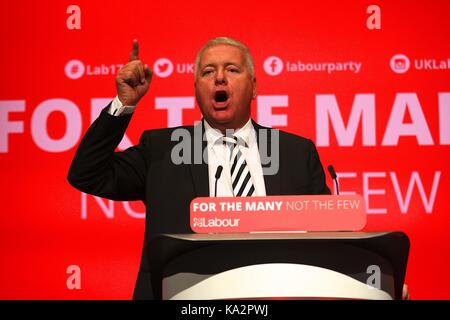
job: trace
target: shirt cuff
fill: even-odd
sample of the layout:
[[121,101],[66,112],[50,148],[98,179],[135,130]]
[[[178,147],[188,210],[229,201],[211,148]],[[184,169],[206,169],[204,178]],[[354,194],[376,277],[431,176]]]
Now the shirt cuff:
[[108,111],[109,114],[115,116],[125,115],[128,114],[133,113],[136,107],[137,106],[124,106],[119,99],[117,95],[112,102],[110,107]]

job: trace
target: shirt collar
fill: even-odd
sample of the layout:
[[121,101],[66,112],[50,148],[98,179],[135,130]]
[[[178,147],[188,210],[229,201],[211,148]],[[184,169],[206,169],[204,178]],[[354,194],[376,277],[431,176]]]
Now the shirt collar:
[[[240,141],[243,142],[243,145],[250,146],[254,139],[251,139],[254,132],[254,128],[252,122],[250,117],[245,125],[236,131],[232,134]],[[210,126],[210,124],[204,119],[205,132],[208,146],[212,146],[217,143],[222,143],[222,137],[224,136],[221,131]]]

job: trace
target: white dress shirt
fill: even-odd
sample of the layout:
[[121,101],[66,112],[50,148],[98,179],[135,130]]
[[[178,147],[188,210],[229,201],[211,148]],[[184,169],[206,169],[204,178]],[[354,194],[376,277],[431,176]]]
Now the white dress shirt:
[[[217,167],[221,165],[223,169],[217,184],[217,197],[234,197],[232,185],[230,161],[230,150],[228,146],[223,143],[223,135],[219,130],[212,128],[206,120],[204,120],[205,132],[207,141],[209,184],[210,196],[214,197]],[[250,173],[252,182],[255,189],[253,196],[265,196],[266,192],[259,151],[256,137],[256,133],[250,118],[247,123],[241,128],[234,132],[234,136],[245,142],[246,146],[239,144],[239,147],[246,162]],[[114,116],[118,116],[122,114],[128,114],[133,112],[136,106],[124,106],[116,96],[112,103],[108,113]]]
[[[204,120],[205,130],[207,142],[208,154],[208,161],[209,183],[210,196],[213,197],[215,188],[215,176],[217,167],[221,165],[223,169],[217,185],[217,197],[233,197],[233,193],[230,164],[230,151],[229,147],[223,144],[223,135],[219,130],[212,128],[206,120]],[[246,143],[247,147],[242,144],[238,145],[247,164],[251,177],[252,182],[255,189],[253,196],[265,196],[266,192],[259,152],[256,136],[256,132],[250,118],[247,123],[241,128],[234,132],[234,136]]]

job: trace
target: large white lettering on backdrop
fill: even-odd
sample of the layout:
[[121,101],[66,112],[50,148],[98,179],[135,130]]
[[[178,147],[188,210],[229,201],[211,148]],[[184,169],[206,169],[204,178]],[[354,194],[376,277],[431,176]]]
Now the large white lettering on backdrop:
[[[76,146],[81,137],[83,126],[81,112],[78,106],[68,99],[57,98],[46,100],[36,106],[31,115],[31,122],[28,126],[20,119],[10,120],[10,114],[26,112],[26,100],[0,100],[0,153],[9,153],[11,135],[26,133],[24,128],[29,128],[34,143],[41,149],[47,152],[64,152]],[[356,94],[346,123],[343,118],[335,94],[317,94],[316,99],[316,142],[318,147],[330,146],[331,126],[334,132],[338,146],[353,146],[359,126],[362,129],[362,146],[373,146],[377,145],[376,136],[377,121],[376,114],[375,94]],[[442,145],[450,145],[450,92],[438,93],[437,107],[439,130],[432,130],[416,93],[398,93],[395,98],[381,144],[383,146],[394,146],[398,145],[400,137],[409,136],[415,137],[419,145],[434,145],[438,143]],[[257,97],[257,122],[266,126],[286,127],[288,123],[287,114],[273,113],[273,108],[288,108],[289,99],[287,95],[265,95]],[[194,97],[155,97],[155,109],[167,110],[167,127],[183,126],[183,110],[195,108]],[[62,137],[56,138],[50,137],[47,128],[48,117],[54,112],[59,112],[63,114],[66,126]],[[91,103],[91,122],[95,120],[102,108],[110,102],[112,98],[92,98]],[[122,150],[132,145],[130,139],[125,135],[118,148]],[[411,123],[403,122],[406,112],[410,115]],[[434,138],[430,132],[439,131],[438,139]]]
[[[315,96],[316,128],[316,143],[318,147],[331,147],[331,127],[336,138],[337,146],[349,147],[355,145],[355,139],[360,127],[362,136],[361,142],[362,146],[397,146],[401,137],[412,137],[416,139],[418,146],[443,145],[450,145],[450,92],[439,92],[437,96],[437,106],[428,106],[425,113],[416,93],[396,93],[389,116],[380,143],[376,138],[376,131],[381,123],[377,123],[376,96],[372,93],[356,93],[346,122],[343,117],[335,94],[319,94]],[[14,150],[14,136],[20,134],[28,134],[37,147],[46,152],[65,152],[75,147],[81,138],[83,130],[82,114],[79,107],[71,100],[60,98],[44,100],[32,110],[30,118],[23,115],[27,112],[26,100],[0,100],[0,153],[7,153]],[[386,207],[374,207],[370,200],[374,197],[386,196],[387,189],[375,189],[370,186],[370,181],[381,179],[391,180],[391,190],[395,195],[401,213],[407,213],[410,206],[413,189],[417,190],[426,213],[432,213],[443,170],[437,167],[429,172],[412,171],[407,182],[403,185],[399,182],[397,173],[392,171],[374,172],[338,172],[339,180],[352,178],[361,179],[361,193],[366,199],[367,212],[374,214],[388,214]],[[286,95],[263,95],[257,97],[257,122],[266,126],[286,127],[288,123],[288,116],[279,112],[273,113],[273,108],[288,108],[290,98]],[[167,110],[167,127],[183,126],[183,110],[195,108],[195,97],[155,97],[155,109]],[[55,112],[60,112],[65,118],[64,134],[57,138],[51,137],[48,131],[48,123],[50,115]],[[90,108],[90,124],[96,119],[101,111],[112,99],[108,98],[92,98]],[[126,134],[118,146],[122,151],[134,144]],[[88,213],[86,202],[86,195],[82,195],[82,218],[86,220]],[[437,114],[439,128],[430,128],[434,123],[426,120]],[[142,213],[137,213],[125,207],[130,216],[142,218]],[[102,208],[108,218],[111,218],[111,209]],[[356,192],[346,189],[343,183],[342,194]],[[407,112],[411,121],[404,122]],[[432,182],[427,186],[423,183],[423,179]],[[26,123],[24,118],[29,118],[30,122]],[[437,138],[431,134],[439,133]]]

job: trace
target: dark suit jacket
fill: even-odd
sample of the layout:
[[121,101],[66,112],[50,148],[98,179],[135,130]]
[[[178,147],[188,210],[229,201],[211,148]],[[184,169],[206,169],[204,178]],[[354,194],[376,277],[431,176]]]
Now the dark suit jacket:
[[[208,164],[187,164],[175,165],[171,160],[171,150],[179,141],[171,141],[171,134],[175,128],[170,128],[145,131],[141,136],[139,144],[130,148],[123,152],[114,152],[122,138],[129,123],[131,115],[115,117],[107,113],[107,106],[86,133],[77,150],[68,174],[68,182],[80,191],[109,199],[122,201],[141,200],[146,204],[146,215],[145,236],[140,266],[133,297],[135,299],[153,299],[151,275],[149,271],[152,257],[147,256],[146,249],[150,240],[158,234],[167,233],[191,233],[189,218],[189,208],[192,198],[209,196]],[[324,171],[314,144],[309,140],[295,135],[279,131],[279,169],[277,174],[264,176],[267,195],[324,194],[329,194],[330,190],[326,187]],[[272,129],[262,127],[253,122],[256,131]],[[183,127],[192,134],[194,130],[193,125]],[[204,140],[201,145],[207,146]]]

